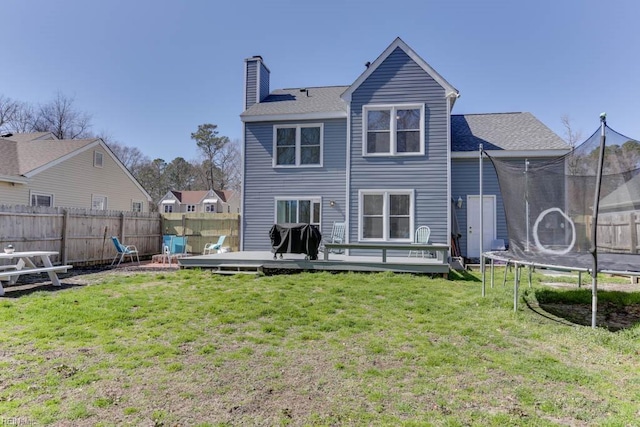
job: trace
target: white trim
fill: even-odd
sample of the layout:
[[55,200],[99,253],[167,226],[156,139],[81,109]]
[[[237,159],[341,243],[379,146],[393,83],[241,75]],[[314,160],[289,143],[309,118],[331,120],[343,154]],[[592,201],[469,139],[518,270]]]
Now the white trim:
[[174,204],[178,201],[174,200],[162,200],[160,204]]
[[[283,124],[273,125],[272,168],[319,168],[323,167],[324,141],[324,123],[305,123],[303,124]],[[315,164],[301,164],[301,128],[320,128],[319,143],[320,148],[319,157],[319,163]],[[277,131],[280,129],[295,129],[295,163],[290,165],[285,165],[277,164]]]
[[[140,200],[133,200],[132,198],[131,203],[131,211],[134,212],[144,212],[144,201]],[[134,204],[136,204],[136,203],[140,204],[140,211],[135,211],[133,208]]]
[[[246,124],[242,121],[242,130],[241,159],[242,163],[241,174],[241,195],[239,205],[241,218],[240,221],[240,236],[239,249],[240,251],[244,250],[244,241],[245,231],[246,231],[244,226],[245,222],[245,212],[244,214],[246,191],[246,182],[245,178],[246,174],[246,160],[245,156],[246,150]],[[245,102],[246,104],[246,97]]]
[[94,200],[98,199],[102,199],[104,204],[104,206],[100,209],[95,209],[96,210],[107,210],[108,208],[108,197],[105,195],[92,193],[91,196],[91,210],[94,210],[94,205]]
[[[446,135],[447,145],[447,202],[446,206],[447,218],[447,243],[450,243],[452,234],[452,205],[451,207],[452,199],[452,177],[451,146],[451,115],[450,113],[452,106],[451,98],[447,98],[447,111],[446,115],[447,127]],[[453,252],[450,246],[449,253],[449,257]]]
[[[370,157],[423,156],[425,152],[426,139],[425,138],[426,133],[425,112],[425,105],[420,103],[398,103],[396,104],[368,104],[362,106],[362,157]],[[409,152],[397,153],[397,125],[396,112],[400,109],[420,109],[420,138],[420,151],[416,152]],[[367,153],[368,119],[368,111],[385,111],[390,110],[390,151],[386,153]]]
[[203,205],[204,204],[207,203],[214,204],[218,202],[218,199],[213,199],[210,198],[202,200]]
[[29,183],[29,179],[17,176],[14,176],[0,175],[0,182],[4,182],[18,184],[27,184]]
[[32,197],[35,196],[43,196],[48,197],[51,199],[51,203],[49,207],[55,207],[55,205],[54,194],[50,193],[45,193],[37,191],[29,190],[29,206],[36,206],[32,204]]
[[400,48],[417,64],[439,84],[445,91],[445,97],[452,97],[454,101],[459,96],[459,92],[451,85],[402,40],[398,36],[387,48],[356,80],[341,96],[342,99],[349,103],[352,95],[358,88],[387,58],[396,48]]
[[[347,128],[346,145],[346,168],[345,172],[346,176],[345,201],[346,201],[345,212],[345,243],[349,243],[350,233],[350,196],[351,174],[351,107],[349,103],[347,106],[347,123],[346,130]],[[347,250],[346,254],[349,255],[350,251]]]
[[290,121],[313,120],[324,120],[344,118],[348,116],[345,111],[333,111],[331,112],[319,112],[303,113],[281,114],[254,115],[250,116],[241,116],[241,121],[245,123],[255,122],[276,121]]
[[243,111],[245,111],[248,109],[247,102],[247,90],[248,70],[248,62],[249,58],[245,59],[244,82],[243,87],[244,85],[243,96]]
[[[358,241],[367,242],[413,242],[413,231],[415,228],[415,189],[360,189],[358,192]],[[390,195],[399,195],[401,194],[410,195],[410,203],[409,210],[410,214],[409,237],[401,239],[392,239],[388,237],[389,233],[389,229],[388,225],[389,219],[389,206],[388,201]],[[384,199],[383,204],[383,236],[381,239],[375,238],[363,238],[363,197],[366,195],[383,195]]]
[[[527,157],[558,157],[567,154],[570,150],[559,149],[557,150],[485,150],[488,155],[492,157],[510,158]],[[453,151],[451,155],[453,159],[478,159],[478,149],[471,151]]]
[[256,104],[260,103],[260,87],[261,83],[260,79],[261,69],[261,63],[262,62],[257,59],[256,60],[256,77],[255,98],[255,102]]
[[[322,196],[274,196],[274,224],[278,224],[277,210],[279,201],[296,201],[299,208],[299,201],[308,201],[312,204],[310,213],[313,217],[313,204],[318,202],[320,210],[318,221],[317,223],[311,221],[311,224],[316,224],[321,228],[322,220]],[[296,215],[297,217],[299,212],[297,212]]]

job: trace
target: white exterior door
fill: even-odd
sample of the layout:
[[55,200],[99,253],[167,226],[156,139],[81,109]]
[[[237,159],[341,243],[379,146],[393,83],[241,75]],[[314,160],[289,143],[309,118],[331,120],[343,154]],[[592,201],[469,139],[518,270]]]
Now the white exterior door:
[[[467,257],[472,258],[479,258],[481,250],[480,245],[480,195],[467,195]],[[483,251],[489,251],[492,243],[496,236],[496,195],[484,195],[483,212]]]

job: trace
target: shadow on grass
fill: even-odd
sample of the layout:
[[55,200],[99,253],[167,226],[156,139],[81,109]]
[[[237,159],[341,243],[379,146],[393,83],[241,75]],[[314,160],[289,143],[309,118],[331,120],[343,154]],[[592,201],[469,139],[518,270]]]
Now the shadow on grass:
[[[566,324],[590,326],[592,321],[591,290],[586,289],[568,290],[539,289],[525,296],[528,306],[537,313],[547,318]],[[640,293],[636,292],[604,291],[598,291],[598,304],[596,316],[596,325],[611,331],[617,331],[634,327],[640,323]]]
[[477,277],[479,276],[473,274],[466,270],[459,271],[457,270],[450,270],[448,277],[449,280],[471,281],[474,282],[481,282],[481,277]]
[[67,283],[61,282],[61,286],[54,286],[49,282],[38,282],[40,283],[19,284],[8,286],[3,286],[5,293],[1,298],[18,298],[38,292],[56,292],[85,286],[86,285],[71,283]]

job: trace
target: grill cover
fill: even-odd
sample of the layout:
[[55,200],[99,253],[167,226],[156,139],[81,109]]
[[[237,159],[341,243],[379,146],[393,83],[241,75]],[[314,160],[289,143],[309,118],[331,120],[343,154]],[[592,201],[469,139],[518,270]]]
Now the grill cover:
[[272,226],[269,234],[271,241],[273,254],[294,253],[300,254],[303,253],[307,255],[309,259],[316,260],[318,255],[318,250],[322,237],[318,228],[314,225],[303,223],[289,223],[285,224],[276,224]]

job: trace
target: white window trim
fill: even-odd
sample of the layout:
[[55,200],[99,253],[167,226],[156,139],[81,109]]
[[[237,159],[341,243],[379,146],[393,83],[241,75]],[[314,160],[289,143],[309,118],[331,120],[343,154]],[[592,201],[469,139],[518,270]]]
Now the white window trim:
[[[273,168],[317,168],[323,166],[324,131],[324,123],[310,123],[308,124],[292,124],[274,125],[273,130],[273,151],[272,162]],[[301,164],[301,128],[313,128],[318,126],[320,129],[320,147],[319,164]],[[277,129],[294,128],[296,129],[295,143],[295,165],[277,165]]]
[[29,196],[29,206],[36,206],[32,204],[32,200],[33,196],[42,196],[49,197],[51,200],[50,208],[55,206],[54,201],[54,196],[53,194],[38,192],[34,191],[30,191]]
[[[104,154],[101,152],[96,150],[95,152],[94,150],[94,167],[101,168],[103,168],[104,160]],[[101,160],[99,161],[98,162],[98,157]]]
[[322,216],[322,198],[319,196],[276,196],[274,199],[274,224],[278,224],[277,210],[279,201],[290,201],[294,200],[298,202],[301,200],[307,200],[312,203],[319,203],[320,207],[320,211],[318,221],[318,223],[311,223],[319,227],[321,226]]
[[[140,200],[132,200],[131,205],[131,211],[134,212],[141,212],[141,214],[144,210],[144,202]],[[140,211],[134,211],[133,206],[134,208],[134,204],[140,204]]]
[[[413,231],[415,228],[415,190],[411,189],[369,189],[358,191],[358,240],[364,242],[398,242],[409,243],[413,242]],[[389,195],[396,195],[399,194],[405,194],[410,196],[410,204],[409,208],[410,218],[410,223],[409,227],[410,233],[408,238],[402,239],[393,239],[389,238],[389,203],[388,205]],[[365,195],[384,195],[383,210],[383,239],[373,238],[363,238],[363,199]]]
[[[196,212],[197,210],[197,208],[195,204],[187,204],[186,207],[186,212],[191,213]],[[193,209],[190,209],[191,208]]]
[[163,213],[173,213],[173,209],[174,205],[172,204],[164,204],[163,207]]
[[108,208],[108,198],[106,195],[98,194],[92,194],[91,199],[91,208],[93,211],[94,201],[96,198],[100,198],[104,200],[104,206],[102,210],[107,210]]
[[[415,156],[425,155],[425,104],[370,104],[362,106],[362,153],[363,157]],[[391,120],[390,127],[390,153],[368,153],[367,150],[368,111],[383,110],[391,109],[391,118],[396,117],[395,111],[399,109],[420,109],[420,152],[397,153],[397,143],[396,139],[397,135],[397,120]]]

